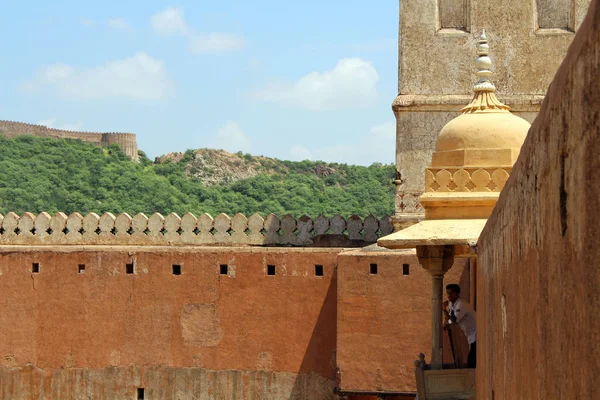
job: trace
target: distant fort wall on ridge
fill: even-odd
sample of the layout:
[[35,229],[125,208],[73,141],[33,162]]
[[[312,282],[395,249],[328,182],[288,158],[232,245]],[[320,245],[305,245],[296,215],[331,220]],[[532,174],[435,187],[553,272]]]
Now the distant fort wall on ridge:
[[31,135],[41,137],[48,137],[68,139],[76,139],[95,144],[98,146],[107,146],[113,144],[118,144],[124,153],[134,160],[138,161],[138,149],[136,135],[132,133],[106,133],[88,132],[72,131],[50,128],[46,126],[12,121],[0,120],[0,132],[6,137],[10,138],[22,135]]

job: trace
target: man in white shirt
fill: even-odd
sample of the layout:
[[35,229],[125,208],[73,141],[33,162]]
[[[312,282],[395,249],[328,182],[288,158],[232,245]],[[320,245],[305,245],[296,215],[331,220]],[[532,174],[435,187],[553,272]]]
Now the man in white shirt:
[[467,337],[470,348],[467,361],[469,368],[476,368],[476,313],[467,301],[460,297],[460,286],[457,284],[450,284],[446,286],[446,292],[448,300],[443,303],[445,317],[444,326],[454,324],[458,324]]

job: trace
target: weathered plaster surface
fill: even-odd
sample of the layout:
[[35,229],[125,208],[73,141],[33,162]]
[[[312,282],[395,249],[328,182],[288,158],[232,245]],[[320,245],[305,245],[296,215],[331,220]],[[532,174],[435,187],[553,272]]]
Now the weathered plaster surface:
[[[557,31],[550,35],[536,29],[537,14],[534,1],[511,0],[500,3],[494,0],[471,0],[468,32],[447,31],[439,28],[438,0],[420,0],[416,1],[400,1],[401,17],[400,93],[430,95],[469,94],[473,81],[476,40],[484,28],[490,40],[491,57],[495,62],[495,81],[500,97],[504,94],[544,95],[547,87],[565,54],[574,34],[570,30]],[[575,30],[579,26],[590,0],[575,0],[573,8],[562,9],[555,4],[557,0],[539,0],[544,11],[552,7],[555,14],[573,15]],[[455,13],[464,13],[461,2],[455,1],[447,8],[458,8]]]
[[[415,391],[414,363],[420,351],[430,357],[431,339],[431,277],[420,265],[414,250],[392,251],[370,251],[366,249],[346,252],[339,255],[338,276],[337,349],[337,365],[340,371],[341,388],[345,391],[360,390],[408,392]],[[469,298],[469,276],[464,259],[456,262],[444,279],[446,283],[460,283],[464,290],[463,295]],[[377,274],[371,274],[370,263],[377,263]],[[446,359],[451,360],[449,345],[446,345]],[[403,264],[407,264],[409,275],[404,275]]]
[[153,400],[161,399],[180,400],[246,399],[251,400],[278,399],[313,400],[333,399],[333,381],[316,374],[295,374],[283,372],[226,370],[219,371],[196,367],[180,368],[165,366],[144,367],[140,366],[93,368],[41,369],[28,366],[19,368],[0,368],[0,400],[58,399],[63,400],[118,400],[138,398],[138,388],[144,388],[144,399]]
[[600,166],[600,111],[600,84],[597,78],[600,74],[600,1],[592,0],[589,12],[551,86],[540,112],[529,133],[517,162],[495,209],[479,240],[478,297],[478,327],[477,400],[540,399],[592,399],[600,396],[600,321],[597,316],[600,305],[600,271],[597,266],[600,253],[598,230],[600,223],[600,194],[596,176]]
[[[29,399],[28,393],[44,392],[35,399],[83,399],[87,389],[93,399],[129,399],[139,382],[159,394],[150,398],[186,398],[183,393],[201,393],[200,398],[332,399],[335,370],[336,259],[340,249],[179,248],[135,246],[5,246],[0,248],[0,377],[6,383],[0,385],[3,399]],[[221,265],[235,266],[235,273],[221,274]],[[323,276],[315,276],[316,264],[323,266]],[[267,265],[275,265],[275,276],[268,275]],[[173,275],[173,265],[180,265],[181,275]],[[127,264],[133,264],[133,273],[127,273]],[[35,262],[39,268],[38,274],[31,271]]]
[[[351,253],[336,248],[189,247],[84,245],[0,246],[0,370],[0,399],[115,399],[132,398],[138,387],[146,387],[146,399],[178,398],[277,399],[332,399],[337,365],[342,365],[343,385],[361,391],[402,388],[406,391],[415,391],[412,364],[419,351],[429,350],[430,280],[418,264],[413,252],[372,251]],[[452,270],[447,282],[459,280],[459,268]],[[380,276],[369,275],[371,263],[378,264]],[[404,277],[402,263],[410,263],[410,275]],[[323,276],[316,276],[315,264],[323,266]],[[181,275],[173,275],[173,265],[180,265]],[[269,265],[275,265],[275,276],[268,275]],[[226,274],[221,274],[221,264],[228,267]],[[33,264],[37,264],[40,272],[32,273]],[[127,263],[133,266],[133,273],[127,273]]]

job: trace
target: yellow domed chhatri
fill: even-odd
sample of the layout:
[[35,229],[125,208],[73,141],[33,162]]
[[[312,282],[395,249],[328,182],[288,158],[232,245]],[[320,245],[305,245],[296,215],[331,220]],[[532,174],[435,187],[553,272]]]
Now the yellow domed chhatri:
[[497,201],[499,194],[508,178],[530,126],[527,121],[512,114],[509,107],[498,100],[495,94],[495,87],[490,81],[492,62],[490,58],[487,38],[484,31],[478,42],[477,75],[479,79],[474,86],[474,99],[461,110],[462,114],[446,124],[440,132],[430,167],[425,170],[425,192],[419,199],[425,210],[425,220],[405,229],[378,240],[380,246],[388,248],[409,248],[417,246],[446,245],[474,245]]
[[478,57],[476,63],[478,70],[479,81],[474,86],[474,97],[471,103],[461,110],[463,114],[452,120],[442,128],[438,137],[435,153],[432,158],[432,167],[455,166],[480,166],[497,165],[512,166],[515,162],[530,125],[527,121],[510,113],[510,108],[498,100],[495,94],[495,87],[490,81],[492,61],[489,56],[489,45],[484,31],[478,42]]
[[[420,265],[432,276],[431,363],[429,368],[425,368],[424,355],[415,363],[415,372],[419,388],[419,398],[426,393],[425,386],[438,393],[451,391],[462,398],[472,398],[474,394],[475,368],[443,369],[442,318],[443,276],[453,265],[456,258],[463,257],[470,258],[469,271],[477,271],[476,243],[498,199],[499,194],[508,178],[529,128],[529,124],[509,112],[509,108],[496,98],[494,85],[489,81],[491,62],[486,36],[484,31],[478,42],[477,74],[480,78],[474,87],[475,95],[470,104],[463,108],[461,115],[448,123],[440,132],[431,165],[425,172],[425,192],[419,199],[425,210],[425,219],[407,228],[378,239],[377,244],[382,247],[392,249],[415,248]],[[444,383],[450,380],[457,381],[451,388]]]
[[470,104],[463,108],[460,116],[452,120],[442,128],[437,141],[436,150],[432,156],[431,167],[426,169],[426,189],[420,200],[425,209],[426,219],[459,219],[487,218],[490,214],[517,158],[530,126],[527,121],[512,114],[508,107],[496,98],[495,87],[490,81],[492,61],[489,56],[489,47],[484,30],[478,42],[477,74],[479,79],[474,88],[474,97]]
[[444,126],[439,135],[436,146],[436,152],[449,151],[467,149],[502,149],[511,148],[520,149],[521,146],[530,127],[529,122],[509,112],[503,113],[491,113],[487,114],[483,110],[476,113],[466,113],[454,119]]

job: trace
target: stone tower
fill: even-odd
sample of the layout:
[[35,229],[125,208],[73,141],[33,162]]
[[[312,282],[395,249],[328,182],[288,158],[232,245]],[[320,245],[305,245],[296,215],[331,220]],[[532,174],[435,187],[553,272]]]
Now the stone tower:
[[496,61],[494,74],[499,99],[511,108],[512,112],[530,122],[536,117],[548,86],[563,59],[576,31],[586,14],[589,0],[506,0],[502,2],[494,0],[400,0],[399,75],[398,95],[392,105],[396,120],[396,192],[394,225],[397,229],[409,226],[423,219],[424,211],[419,201],[425,185],[423,170],[430,164],[438,133],[445,124],[458,115],[463,105],[469,103],[471,95],[470,73],[474,68],[468,50],[474,46],[481,30],[492,26],[494,31],[488,31],[488,38],[493,45],[491,55]]

